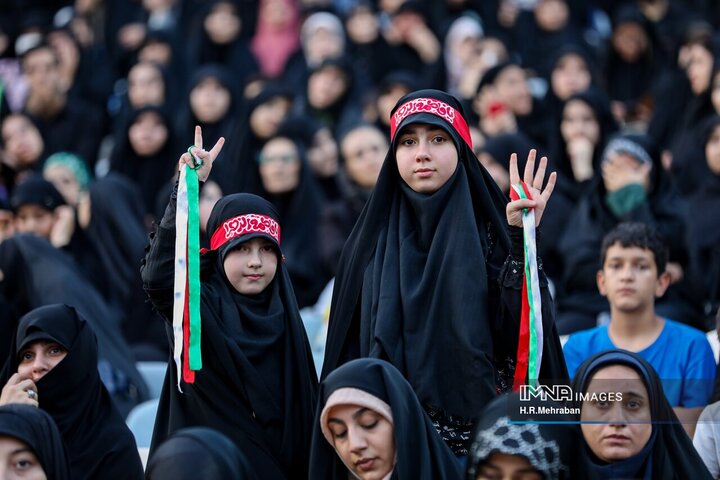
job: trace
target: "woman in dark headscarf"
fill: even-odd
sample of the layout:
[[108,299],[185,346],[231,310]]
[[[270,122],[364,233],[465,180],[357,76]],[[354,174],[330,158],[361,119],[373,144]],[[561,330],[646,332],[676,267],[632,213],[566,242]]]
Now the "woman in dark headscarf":
[[578,369],[573,380],[572,392],[594,395],[611,395],[606,402],[587,401],[574,404],[581,408],[580,419],[586,450],[590,460],[592,472],[602,479],[708,479],[712,478],[692,444],[691,440],[666,399],[660,379],[652,366],[637,354],[620,350],[613,350],[596,354],[586,360]]
[[179,136],[188,136],[193,134],[195,125],[200,125],[207,139],[214,142],[221,137],[226,137],[232,134],[235,127],[236,116],[238,111],[238,95],[231,72],[224,66],[219,64],[205,64],[195,71],[188,86],[188,94],[185,109],[177,123],[177,131]]
[[3,273],[0,286],[18,314],[23,315],[36,308],[49,304],[64,303],[77,309],[80,314],[89,321],[98,340],[99,359],[96,363],[101,378],[120,412],[125,416],[133,406],[147,398],[147,388],[137,369],[120,329],[121,318],[116,310],[109,308],[93,284],[86,280],[70,256],[54,247],[46,240],[31,234],[19,234],[0,243],[0,269]]
[[[60,431],[68,453],[73,478],[83,479],[106,478],[143,479],[143,469],[134,439],[101,380],[98,371],[98,344],[92,329],[75,309],[66,305],[55,304],[34,309],[21,319],[16,333],[13,354],[5,364],[0,380],[7,388],[17,381],[16,371],[22,379],[31,380],[31,389],[26,389],[28,397],[36,401],[39,407],[51,415]],[[50,361],[64,351],[65,355],[56,362]]]
[[214,175],[220,183],[223,193],[229,194],[241,192],[259,194],[263,192],[256,161],[261,148],[267,140],[277,133],[279,126],[287,117],[291,109],[293,93],[282,85],[272,83],[267,85],[254,97],[246,102],[241,121],[237,125],[234,135],[229,140],[227,154],[217,161]]
[[189,36],[192,40],[189,47],[189,65],[221,64],[226,66],[237,83],[242,85],[259,70],[256,58],[250,49],[249,43],[243,31],[247,29],[251,22],[245,22],[250,19],[243,19],[236,2],[225,0],[214,0],[201,6],[204,11],[196,13],[199,20],[194,35]]
[[[56,480],[71,480],[69,463],[60,433],[52,418],[42,410],[28,405],[16,404],[0,405],[0,442],[11,439],[21,443],[21,453],[12,459],[14,464],[20,464],[21,468],[35,471],[33,467],[37,463],[47,479]],[[25,467],[26,463],[30,463],[30,467]]]
[[[520,470],[522,478],[537,480],[569,480],[583,478],[594,478],[588,473],[579,427],[571,424],[572,418],[564,413],[563,406],[550,401],[542,401],[535,398],[524,400],[517,394],[508,394],[496,398],[484,409],[472,442],[466,470],[466,480],[475,480],[498,477],[499,472],[505,478],[516,478],[507,471]],[[555,412],[545,415],[539,414],[541,407]]]
[[568,218],[567,224],[573,227],[565,230],[558,247],[564,254],[563,273],[558,298],[558,328],[562,335],[597,326],[597,315],[609,309],[607,301],[597,290],[596,277],[602,237],[621,221],[637,221],[653,226],[663,237],[668,244],[671,264],[670,271],[674,279],[666,294],[657,302],[656,309],[660,314],[689,325],[701,327],[698,295],[700,290],[690,284],[693,275],[678,273],[689,268],[686,238],[685,205],[672,180],[660,164],[659,155],[652,149],[646,136],[632,135],[620,135],[610,140],[604,150],[599,170]]
[[[389,360],[410,381],[421,403],[456,454],[465,455],[477,412],[500,391],[508,390],[515,368],[523,266],[521,228],[508,228],[502,211],[512,212],[519,203],[509,203],[472,152],[470,134],[458,100],[437,90],[421,90],[402,97],[393,111],[391,144],[375,188],[341,254],[334,290],[323,376],[349,359],[368,356]],[[542,300],[545,337],[540,378],[559,379],[568,377],[553,322],[551,297],[543,286]],[[540,190],[546,164],[543,160],[535,182],[534,196],[539,217],[552,189],[553,175],[541,197]],[[526,183],[533,183],[534,154],[525,172]]]
[[705,287],[705,316],[710,320],[720,305],[720,230],[718,226],[720,222],[720,115],[709,118],[703,128],[704,138],[705,161],[707,169],[699,188],[688,197],[687,221],[688,225],[688,240],[691,258],[697,273],[702,276],[698,279]]
[[[253,459],[253,467],[260,478],[307,478],[308,446],[312,420],[308,414],[314,406],[317,383],[312,357],[287,270],[282,260],[279,217],[276,209],[266,200],[251,194],[234,194],[223,197],[215,206],[208,221],[208,232],[212,232],[210,250],[201,257],[201,303],[203,368],[195,373],[194,383],[182,383],[183,393],[178,390],[179,373],[171,362],[166,375],[153,435],[152,452],[174,431],[191,426],[207,426],[227,435],[241,451]],[[142,273],[145,288],[154,306],[167,321],[172,321],[174,280],[175,220],[177,192],[173,192],[164,216],[154,234]],[[197,171],[201,181],[205,180],[223,143],[221,139],[210,152],[202,150],[202,136],[197,128],[195,153],[205,162]],[[180,166],[192,161],[186,152],[181,158]]]
[[207,480],[222,480],[226,479],[245,480],[262,480],[255,473],[249,458],[248,452],[244,453],[227,437],[216,430],[200,427],[194,427],[177,431],[173,435],[160,445],[148,463],[146,470],[146,480],[189,480],[201,478]]
[[323,200],[322,193],[305,160],[305,151],[300,143],[289,137],[279,135],[270,139],[264,146],[258,158],[262,186],[265,191],[263,197],[271,201],[277,210],[280,222],[283,226],[283,252],[286,258],[286,264],[297,300],[299,308],[314,305],[323,289],[330,279],[329,273],[323,271],[321,264],[318,234],[318,227]]
[[321,384],[319,401],[316,410],[310,461],[310,478],[337,480],[361,478],[449,480],[460,478],[460,464],[438,434],[419,402],[412,388],[395,367],[382,360],[366,358],[348,362],[331,373]]
[[113,150],[110,162],[111,170],[125,175],[136,183],[140,189],[146,214],[151,217],[155,209],[155,200],[157,192],[173,175],[174,159],[172,153],[172,148],[174,144],[172,132],[172,124],[164,111],[157,107],[144,107],[138,110],[134,111]]

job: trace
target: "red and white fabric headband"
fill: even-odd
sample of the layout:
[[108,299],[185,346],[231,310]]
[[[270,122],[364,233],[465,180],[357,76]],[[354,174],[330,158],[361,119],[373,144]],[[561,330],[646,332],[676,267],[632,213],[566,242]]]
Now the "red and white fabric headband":
[[224,222],[216,229],[211,238],[210,244],[211,250],[215,250],[234,238],[243,235],[254,233],[264,233],[274,238],[278,245],[280,245],[281,229],[279,223],[269,216],[257,214],[244,214],[229,219]]
[[472,149],[472,141],[469,129],[467,124],[461,113],[450,105],[434,98],[416,98],[405,103],[399,107],[391,117],[390,122],[391,129],[390,138],[393,139],[399,126],[404,119],[413,114],[422,113],[428,113],[434,115],[443,119],[452,125],[468,146]]

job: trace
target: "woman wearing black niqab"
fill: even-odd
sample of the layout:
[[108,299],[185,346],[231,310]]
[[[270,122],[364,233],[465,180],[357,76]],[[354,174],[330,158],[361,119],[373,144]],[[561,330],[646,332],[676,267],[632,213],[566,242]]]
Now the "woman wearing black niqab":
[[51,415],[61,433],[68,454],[73,479],[143,479],[142,465],[134,439],[101,380],[97,369],[98,359],[98,347],[96,338],[90,326],[72,306],[56,304],[38,308],[25,315],[20,321],[15,337],[12,356],[8,359],[0,376],[0,382],[5,385],[21,364],[23,351],[37,341],[55,342],[67,351],[67,355],[54,367],[35,382],[39,407]]
[[[628,367],[636,372],[646,389],[652,430],[646,445],[635,454],[621,460],[610,462],[601,460],[588,444],[586,432],[585,448],[590,460],[591,472],[603,479],[660,479],[664,480],[683,479],[708,479],[712,478],[680,422],[666,399],[660,379],[652,366],[637,354],[621,350],[612,350],[599,353],[587,359],[577,370],[573,380],[572,391],[586,393],[595,375],[607,367],[618,366]],[[609,391],[617,390],[619,384],[627,379],[605,379],[598,382],[608,382],[600,386]],[[597,424],[583,424],[584,428],[597,428]],[[589,407],[581,402],[575,405],[584,409]],[[618,434],[622,434],[622,430],[617,430]],[[613,428],[620,428],[619,424]]]
[[[387,362],[377,359],[366,358],[354,360],[343,365],[331,373],[320,386],[320,398],[316,409],[310,460],[310,479],[343,480],[357,477],[349,469],[334,446],[337,439],[332,427],[328,426],[334,407],[351,405],[371,410],[391,423],[395,450],[395,460],[390,474],[383,478],[398,480],[451,480],[460,478],[460,464],[438,434],[416,397],[412,388],[397,369]],[[387,450],[382,450],[379,457],[390,454]]]
[[194,427],[177,431],[158,448],[148,463],[146,470],[146,480],[192,480],[200,478],[207,480],[223,480],[227,479],[244,480],[261,480],[254,472],[249,460],[229,438],[215,430],[202,427]]
[[51,480],[71,480],[69,463],[60,433],[52,418],[44,411],[29,405],[17,404],[0,405],[0,437],[10,437],[20,441],[28,446],[39,462],[47,478]]
[[[195,383],[182,383],[183,393],[178,390],[178,373],[171,361],[165,379],[154,430],[151,455],[166,438],[179,429],[194,426],[204,426],[215,429],[229,437],[246,456],[253,459],[253,467],[260,478],[306,479],[312,418],[308,413],[314,408],[317,383],[312,357],[287,270],[281,259],[279,215],[268,201],[254,195],[242,193],[225,196],[217,202],[209,218],[207,231],[211,233],[211,249],[201,256],[201,303],[203,368],[195,373]],[[176,190],[155,232],[142,271],[144,286],[153,305],[168,322],[172,322],[174,271]],[[230,280],[225,265],[226,258],[239,247],[258,237],[269,242],[278,259],[276,273],[260,293],[241,293]],[[214,158],[222,147],[220,142],[211,152],[196,150],[206,163],[198,170],[200,180],[207,178]],[[196,144],[202,145],[202,137],[198,140],[199,128],[196,132]],[[191,161],[187,152],[181,159]]]
[[[413,387],[421,403],[456,454],[464,455],[478,411],[501,391],[509,390],[513,375],[519,325],[523,263],[521,228],[507,229],[503,215],[508,202],[474,154],[460,104],[454,97],[436,90],[420,90],[401,98],[392,113],[394,126],[391,147],[380,172],[377,184],[342,252],[334,288],[323,376],[350,359],[369,356],[387,360],[400,370]],[[402,131],[410,125],[443,129],[456,148],[457,166],[446,182],[431,194],[418,193],[401,179],[396,158]],[[553,321],[552,301],[546,288],[542,287],[543,322],[545,334],[540,379],[563,379],[568,377]]]

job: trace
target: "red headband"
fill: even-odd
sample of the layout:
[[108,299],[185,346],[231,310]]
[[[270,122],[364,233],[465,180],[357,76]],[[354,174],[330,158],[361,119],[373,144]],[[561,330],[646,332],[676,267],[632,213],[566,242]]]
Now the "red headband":
[[390,122],[391,128],[391,132],[390,136],[392,141],[399,126],[404,119],[410,115],[418,113],[428,113],[439,117],[450,123],[455,130],[463,139],[468,146],[472,149],[472,141],[468,126],[461,113],[448,104],[439,100],[432,98],[417,98],[409,101],[400,106],[391,117]]
[[279,223],[271,217],[258,214],[244,214],[229,219],[224,222],[216,229],[211,238],[210,245],[212,250],[216,250],[230,240],[239,236],[254,233],[262,233],[271,236],[280,246],[280,237],[281,231]]

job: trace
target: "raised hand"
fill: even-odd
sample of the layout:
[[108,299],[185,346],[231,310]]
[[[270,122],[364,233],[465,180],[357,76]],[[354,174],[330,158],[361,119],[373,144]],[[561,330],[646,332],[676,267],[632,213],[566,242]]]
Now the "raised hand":
[[[536,149],[531,149],[528,155],[527,162],[525,168],[523,180],[527,186],[532,199],[519,199],[508,203],[506,209],[506,216],[508,224],[512,226],[522,227],[522,210],[526,208],[534,208],[536,226],[538,226],[556,182],[557,175],[554,171],[550,175],[544,190],[542,190],[547,164],[547,157],[542,157],[536,173],[535,169]],[[516,185],[520,182],[520,178],[517,163],[517,154],[513,153],[511,156],[509,169],[511,185]]]
[[[199,181],[206,181],[212,168],[213,163],[221,151],[225,141],[224,137],[221,137],[212,148],[209,152],[203,149],[203,141],[201,127],[196,125],[195,130],[195,141],[192,151],[195,156],[202,161],[202,165],[196,169]],[[181,155],[178,164],[178,169],[182,168],[185,163],[194,168],[195,162],[190,154],[187,152]]]

